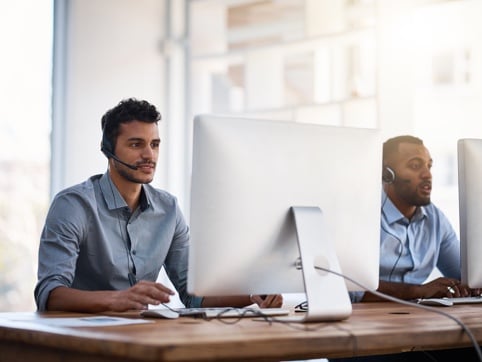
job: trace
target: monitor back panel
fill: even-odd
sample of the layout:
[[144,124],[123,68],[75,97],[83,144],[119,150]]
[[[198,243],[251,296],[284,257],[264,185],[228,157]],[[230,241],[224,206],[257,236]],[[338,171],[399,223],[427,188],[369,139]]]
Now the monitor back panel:
[[[232,294],[242,290],[254,293],[304,292],[301,272],[294,267],[298,253],[296,234],[290,210],[290,206],[317,206],[322,210],[325,233],[334,241],[343,273],[371,288],[377,288],[378,282],[381,183],[381,143],[378,131],[371,129],[334,127],[289,122],[242,119],[205,115],[194,119],[194,132],[190,222],[191,230],[191,245],[188,287],[193,293],[203,295],[213,291]],[[361,289],[347,282],[350,291]]]

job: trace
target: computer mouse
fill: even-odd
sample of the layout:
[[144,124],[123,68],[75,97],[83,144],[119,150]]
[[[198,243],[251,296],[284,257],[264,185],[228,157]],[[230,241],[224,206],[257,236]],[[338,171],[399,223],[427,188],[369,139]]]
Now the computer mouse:
[[160,318],[171,319],[175,319],[179,317],[179,313],[175,311],[165,308],[159,308],[155,309],[151,309],[141,312],[141,316],[146,317]]
[[448,298],[422,298],[417,300],[417,303],[420,304],[434,306],[445,306],[450,307],[448,306],[453,306],[453,302]]

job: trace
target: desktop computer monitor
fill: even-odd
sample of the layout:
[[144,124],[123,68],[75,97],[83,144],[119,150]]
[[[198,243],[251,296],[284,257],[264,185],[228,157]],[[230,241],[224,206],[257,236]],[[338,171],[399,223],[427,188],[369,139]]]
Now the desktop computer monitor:
[[[188,292],[199,296],[253,294],[307,293],[308,311],[303,320],[338,320],[346,318],[351,314],[351,305],[347,290],[362,290],[358,283],[371,290],[378,287],[379,265],[380,211],[381,189],[381,144],[378,130],[372,129],[350,128],[279,121],[245,119],[208,115],[201,115],[194,118],[190,221],[191,235],[188,278]],[[356,284],[326,270],[337,272],[355,280]]]
[[482,210],[482,139],[460,139],[457,144],[458,156],[458,177],[459,199],[460,244],[461,250],[461,274],[462,282],[473,288],[482,288],[482,264],[479,259],[482,254],[482,224],[481,220]]

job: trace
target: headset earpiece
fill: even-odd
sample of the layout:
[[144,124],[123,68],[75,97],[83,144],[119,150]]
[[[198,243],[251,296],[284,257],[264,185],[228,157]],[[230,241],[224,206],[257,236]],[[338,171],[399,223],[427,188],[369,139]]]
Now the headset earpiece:
[[108,139],[104,130],[102,138],[101,146],[101,150],[107,158],[111,158],[114,153],[113,151],[114,151],[111,143],[109,139]]
[[395,180],[395,173],[390,167],[386,166],[384,166],[382,173],[382,181],[385,183],[390,184],[394,182]]
[[112,144],[107,137],[104,128],[101,145],[101,151],[108,159],[112,158],[113,159],[117,162],[122,164],[127,167],[133,170],[137,170],[138,168],[135,164],[130,164],[120,159],[116,156],[114,152],[114,148]]

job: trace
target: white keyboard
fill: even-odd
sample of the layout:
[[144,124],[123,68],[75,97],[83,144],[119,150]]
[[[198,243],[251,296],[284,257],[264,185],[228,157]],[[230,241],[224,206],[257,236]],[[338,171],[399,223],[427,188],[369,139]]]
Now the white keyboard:
[[289,314],[289,310],[284,308],[236,308],[216,307],[214,308],[175,308],[175,311],[179,313],[180,316],[197,316],[207,318],[236,318],[247,317],[252,318],[252,317],[275,316],[285,315]]
[[454,304],[463,304],[478,303],[482,303],[482,296],[473,296],[469,297],[463,297],[453,298],[449,298],[452,302]]
[[417,299],[417,303],[426,305],[439,306],[451,306],[459,304],[467,304],[482,303],[482,296],[472,296],[471,297],[467,297],[445,298],[425,298]]
[[173,319],[186,316],[187,317],[216,318],[249,318],[271,316],[280,316],[287,315],[290,313],[289,309],[279,308],[233,308],[227,307],[205,308],[174,308],[159,307],[155,308],[151,308],[141,312],[141,316],[148,317]]

